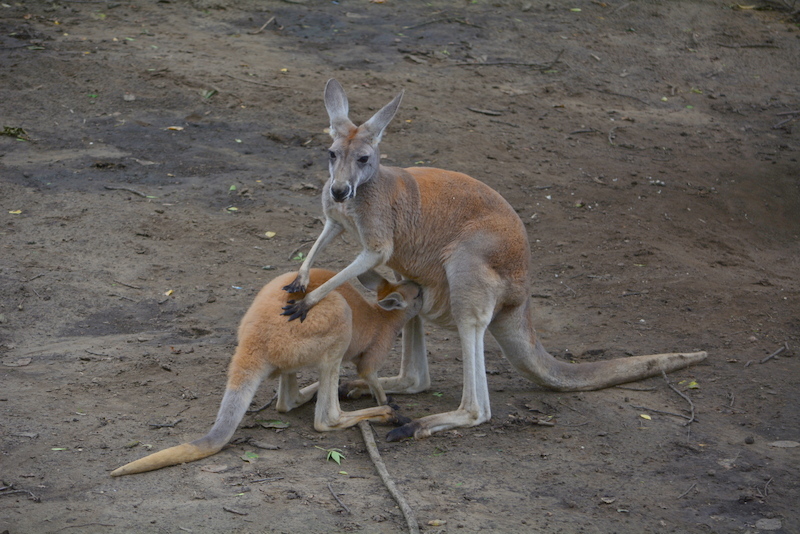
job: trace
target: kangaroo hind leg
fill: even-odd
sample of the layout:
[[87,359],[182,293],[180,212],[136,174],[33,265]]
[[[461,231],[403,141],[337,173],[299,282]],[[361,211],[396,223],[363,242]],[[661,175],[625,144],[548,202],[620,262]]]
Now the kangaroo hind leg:
[[463,380],[462,398],[459,407],[454,411],[428,416],[414,421],[390,432],[387,436],[389,442],[411,437],[423,438],[440,431],[452,428],[474,426],[487,421],[492,417],[485,369],[484,348],[485,334],[494,314],[498,295],[501,290],[501,281],[495,272],[482,260],[481,256],[465,251],[446,266],[450,288],[451,309],[458,331],[462,346]]

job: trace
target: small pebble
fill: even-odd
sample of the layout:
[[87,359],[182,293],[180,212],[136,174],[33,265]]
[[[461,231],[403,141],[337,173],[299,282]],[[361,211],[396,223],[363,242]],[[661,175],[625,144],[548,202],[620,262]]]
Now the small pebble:
[[747,436],[745,439],[745,443],[748,444],[752,444],[756,441],[755,440],[753,436]]

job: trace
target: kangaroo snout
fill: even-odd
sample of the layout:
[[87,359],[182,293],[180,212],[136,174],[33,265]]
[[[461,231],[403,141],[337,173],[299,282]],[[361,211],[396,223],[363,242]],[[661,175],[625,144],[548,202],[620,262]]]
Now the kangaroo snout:
[[354,190],[350,184],[333,184],[330,190],[331,196],[335,202],[341,203],[348,199],[353,197]]

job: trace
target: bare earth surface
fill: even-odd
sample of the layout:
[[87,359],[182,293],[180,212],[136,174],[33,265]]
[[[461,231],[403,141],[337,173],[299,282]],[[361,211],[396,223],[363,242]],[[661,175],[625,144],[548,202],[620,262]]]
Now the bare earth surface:
[[[576,362],[658,352],[708,350],[707,362],[669,376],[669,382],[692,402],[697,420],[687,425],[691,405],[659,377],[598,392],[567,394],[544,391],[517,375],[489,339],[487,361],[494,418],[490,423],[417,441],[385,443],[386,428],[375,427],[382,457],[426,532],[800,532],[800,431],[800,280],[800,30],[790,2],[754,3],[769,10],[735,9],[726,1],[423,2],[199,0],[125,2],[8,0],[0,5],[0,128],[0,187],[0,533],[341,532],[395,533],[406,529],[399,510],[376,474],[358,429],[322,435],[312,430],[313,404],[285,415],[271,409],[246,417],[231,446],[205,461],[112,480],[109,470],[156,450],[201,436],[209,429],[221,398],[237,325],[258,289],[277,273],[293,270],[321,229],[320,187],[326,176],[327,122],[321,95],[325,80],[336,76],[351,95],[351,117],[362,122],[403,88],[406,97],[382,144],[385,165],[441,167],[466,172],[495,188],[517,209],[528,230],[533,256],[531,290],[543,343],[558,357]],[[394,398],[411,418],[457,407],[461,390],[460,349],[454,332],[430,329],[428,336],[433,385],[428,392]],[[326,252],[319,266],[340,270],[356,253],[351,237]],[[275,383],[266,383],[255,398],[259,405],[272,398]],[[382,375],[396,374],[399,357],[395,350]],[[325,456],[334,447],[345,454],[340,467]],[[257,420],[288,422],[286,429],[263,428]],[[365,399],[343,405],[351,409],[372,404]],[[787,343],[788,350],[759,363]]]

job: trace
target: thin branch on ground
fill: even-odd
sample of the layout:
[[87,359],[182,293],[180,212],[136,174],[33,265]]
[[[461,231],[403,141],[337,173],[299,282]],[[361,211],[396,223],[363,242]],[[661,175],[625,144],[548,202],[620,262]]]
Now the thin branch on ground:
[[690,491],[696,487],[698,485],[695,483],[693,483],[687,490],[677,497],[677,499],[680,499],[687,495]]
[[380,456],[373,434],[371,426],[368,421],[361,421],[359,424],[366,447],[373,462],[385,486],[397,503],[405,517],[409,532],[413,534],[418,534],[420,530],[414,513],[406,501],[402,494],[397,488],[390,476],[383,461]]
[[108,190],[123,191],[129,192],[144,198],[147,198],[147,195],[136,190],[128,187],[111,186],[107,185],[103,187]]
[[771,359],[777,356],[786,350],[788,350],[788,342],[785,342],[783,346],[782,346],[772,353],[760,361],[760,365],[765,363]]
[[669,381],[667,377],[666,372],[662,370],[662,375],[665,381],[669,387],[688,402],[690,406],[691,412],[691,416],[685,424],[684,422],[684,426],[687,426],[692,423],[695,419],[695,409],[694,404],[690,398],[685,394],[679,390],[672,384]]
[[28,494],[31,500],[35,502],[39,502],[42,500],[32,492],[28,490],[20,489],[13,489],[13,486],[8,486],[3,489],[3,491],[0,491],[0,496],[15,494],[24,493]]
[[248,34],[249,34],[253,35],[261,33],[267,26],[275,20],[275,15],[268,20],[257,30],[248,32]]
[[171,423],[149,423],[149,426],[156,428],[173,428],[184,419],[180,418]]
[[565,50],[561,49],[558,53],[555,59],[549,63],[545,64],[530,62],[501,61],[491,62],[464,62],[454,63],[453,66],[475,67],[492,66],[519,66],[534,67],[541,71],[546,71],[552,69],[555,65],[559,61]]
[[251,414],[258,413],[262,411],[272,405],[272,403],[276,400],[278,395],[277,396],[277,392],[267,403],[260,407],[256,409],[251,410],[247,410],[247,412],[245,413]]
[[332,487],[330,483],[328,483],[327,486],[331,494],[337,502],[344,510],[348,515],[352,515],[352,513],[348,507],[344,504],[336,494]]
[[236,77],[228,74],[223,74],[223,75],[235,80],[258,85],[274,88],[283,88],[288,89],[291,87],[286,86],[276,85],[263,82]]

